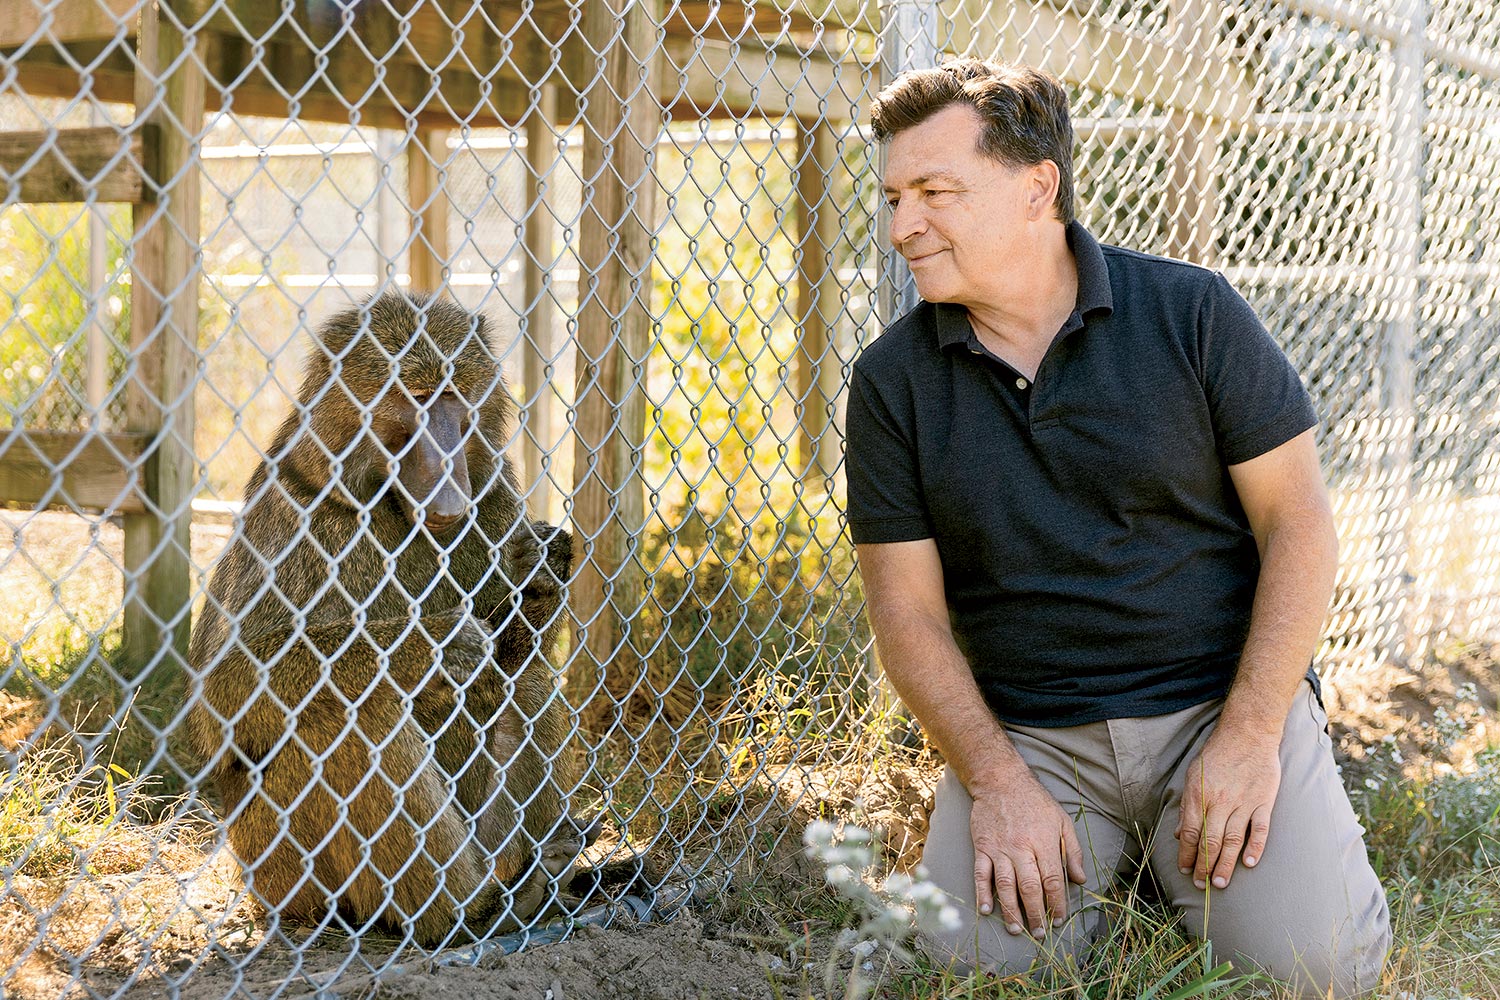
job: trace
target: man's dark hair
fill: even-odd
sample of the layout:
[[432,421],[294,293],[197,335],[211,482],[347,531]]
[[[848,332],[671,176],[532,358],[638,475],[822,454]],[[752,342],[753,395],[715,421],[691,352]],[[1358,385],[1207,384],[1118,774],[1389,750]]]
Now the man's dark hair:
[[1054,208],[1064,225],[1075,219],[1072,148],[1073,136],[1066,90],[1055,77],[1030,67],[963,58],[933,68],[905,72],[875,97],[870,114],[875,138],[882,143],[898,133],[918,125],[950,105],[968,105],[976,110],[984,123],[978,142],[979,152],[1011,167],[1030,166],[1049,159],[1056,164],[1060,177]]

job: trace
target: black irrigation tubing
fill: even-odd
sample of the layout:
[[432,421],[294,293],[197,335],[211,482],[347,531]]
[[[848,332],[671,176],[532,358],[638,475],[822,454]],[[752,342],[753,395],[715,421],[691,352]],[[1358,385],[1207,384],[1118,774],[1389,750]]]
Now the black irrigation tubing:
[[585,910],[574,916],[559,918],[529,930],[520,931],[479,942],[463,949],[441,953],[430,962],[433,967],[473,967],[489,956],[511,954],[525,947],[559,942],[581,926],[610,926],[622,919],[633,923],[670,922],[692,898],[693,890],[686,884],[668,884],[645,897],[630,895]]

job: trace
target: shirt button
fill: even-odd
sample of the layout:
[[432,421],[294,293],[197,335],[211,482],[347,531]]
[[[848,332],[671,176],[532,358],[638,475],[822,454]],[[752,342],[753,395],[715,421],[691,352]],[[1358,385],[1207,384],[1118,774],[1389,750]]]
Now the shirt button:
[[1028,381],[1024,378],[1018,378],[1015,384],[1018,389],[1023,390],[1028,387]]

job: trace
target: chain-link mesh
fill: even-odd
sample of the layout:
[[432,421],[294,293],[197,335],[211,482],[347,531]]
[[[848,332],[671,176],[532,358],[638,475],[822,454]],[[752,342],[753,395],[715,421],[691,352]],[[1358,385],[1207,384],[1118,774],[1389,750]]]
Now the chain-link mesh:
[[[1335,673],[1382,661],[1413,665],[1442,644],[1494,638],[1500,614],[1500,354],[1494,339],[1500,8],[1477,0],[1243,0],[695,3],[437,0],[8,0],[0,26],[0,279],[8,308],[0,322],[0,489],[5,781],[0,823],[0,993],[111,996],[143,981],[174,991],[191,975],[252,997],[377,975],[416,953],[631,904],[657,906],[749,874],[777,848],[796,795],[816,794],[816,773],[851,761],[886,714],[842,513],[842,399],[853,357],[912,293],[882,242],[878,156],[862,121],[881,82],[942,52],[1027,60],[1065,78],[1075,99],[1080,217],[1102,240],[1220,268],[1253,303],[1313,389],[1344,559],[1324,661]],[[580,844],[592,868],[625,876],[564,884]]]

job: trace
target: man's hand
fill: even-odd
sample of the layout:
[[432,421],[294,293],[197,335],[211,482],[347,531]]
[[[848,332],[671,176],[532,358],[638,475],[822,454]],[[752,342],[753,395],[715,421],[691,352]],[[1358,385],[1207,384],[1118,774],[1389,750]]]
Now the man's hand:
[[1242,851],[1246,867],[1254,867],[1263,856],[1269,833],[1271,817],[1281,777],[1279,754],[1280,734],[1249,734],[1217,728],[1188,769],[1175,836],[1179,841],[1179,867],[1183,874],[1191,873],[1198,889],[1206,888],[1211,877],[1215,888],[1227,888]]
[[1036,939],[1045,936],[1049,913],[1053,927],[1061,926],[1067,915],[1067,881],[1083,884],[1086,880],[1082,853],[1071,819],[1028,771],[996,789],[975,789],[971,817],[971,834],[975,850],[976,899],[980,914],[991,913],[996,904],[1010,934],[1019,934],[1027,927]]

